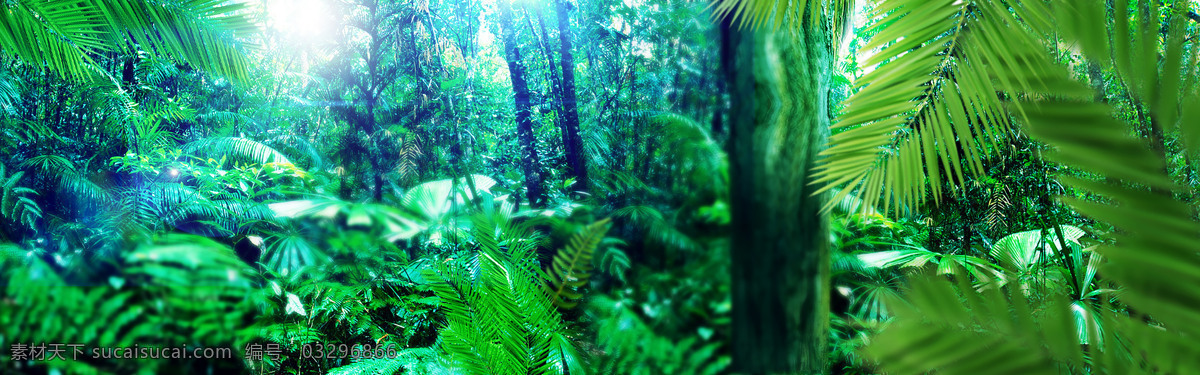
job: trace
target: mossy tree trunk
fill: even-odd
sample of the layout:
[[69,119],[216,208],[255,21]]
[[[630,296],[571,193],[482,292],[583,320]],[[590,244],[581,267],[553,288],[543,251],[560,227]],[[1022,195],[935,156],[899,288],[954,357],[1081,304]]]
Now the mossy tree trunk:
[[521,146],[522,166],[525,177],[526,196],[531,207],[541,207],[544,202],[544,193],[542,189],[542,178],[539,159],[536,147],[537,142],[532,127],[530,103],[530,94],[526,77],[526,69],[523,63],[517,37],[513,11],[511,3],[506,0],[502,0],[497,3],[503,43],[515,100],[515,118],[517,125],[517,134]]
[[732,349],[734,372],[749,374],[818,374],[826,371],[829,306],[829,231],[826,216],[820,213],[825,197],[814,195],[812,167],[829,133],[828,90],[834,53],[830,40],[822,27],[807,26],[776,31],[729,28],[728,78],[731,100],[729,123],[729,145],[733,230],[732,246],[733,298]]
[[588,187],[588,176],[583,151],[582,139],[580,135],[580,130],[575,79],[575,67],[573,53],[573,43],[568,12],[570,8],[566,0],[556,0],[556,10],[559,30],[560,48],[560,66],[562,70],[561,102],[564,121],[563,127],[566,134],[565,141],[566,154],[570,175],[576,178],[573,188],[576,191],[586,191]]

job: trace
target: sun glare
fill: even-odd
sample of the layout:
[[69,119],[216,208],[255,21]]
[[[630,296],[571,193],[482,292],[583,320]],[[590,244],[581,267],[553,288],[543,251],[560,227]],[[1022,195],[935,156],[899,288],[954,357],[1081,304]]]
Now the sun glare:
[[269,27],[278,31],[287,37],[299,42],[309,43],[318,41],[328,36],[334,22],[333,14],[326,0],[268,0]]

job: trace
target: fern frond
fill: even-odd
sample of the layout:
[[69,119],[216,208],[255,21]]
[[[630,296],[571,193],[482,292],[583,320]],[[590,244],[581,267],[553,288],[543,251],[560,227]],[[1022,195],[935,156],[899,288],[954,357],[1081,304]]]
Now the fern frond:
[[[594,258],[595,267],[616,278],[623,283],[626,282],[626,272],[632,267],[632,263],[625,251],[617,246],[624,246],[625,242],[618,239],[605,238],[600,247],[600,255]],[[615,240],[616,243],[605,246],[609,240]]]
[[298,351],[305,345],[323,345],[327,342],[324,336],[320,331],[302,324],[292,323],[274,324],[263,327],[258,331],[258,336],[263,338],[267,341],[279,344],[284,348],[287,348],[293,351]]
[[592,272],[592,257],[595,250],[601,242],[611,225],[610,219],[606,218],[589,225],[571,237],[566,247],[560,250],[554,257],[550,266],[545,270],[546,280],[545,287],[555,305],[561,308],[569,309],[575,307],[582,295],[578,290],[587,284]]
[[522,239],[522,228],[492,221],[487,217],[477,217],[472,233],[480,251],[465,261],[441,262],[436,270],[425,270],[423,274],[441,301],[439,305],[446,311],[447,323],[441,332],[441,345],[451,363],[468,373],[521,373],[544,374],[584,373],[570,344],[563,336],[564,323],[545,292],[537,273],[534,242]]
[[997,231],[1008,227],[1008,219],[1007,212],[1011,209],[1013,205],[1010,199],[1011,191],[1006,185],[997,190],[992,191],[991,197],[988,202],[987,212],[985,216],[985,220],[990,230]]
[[42,211],[38,203],[33,198],[38,195],[35,190],[18,185],[26,172],[18,172],[8,175],[4,165],[0,163],[0,218],[21,225],[25,228],[33,228],[37,220],[42,218]]

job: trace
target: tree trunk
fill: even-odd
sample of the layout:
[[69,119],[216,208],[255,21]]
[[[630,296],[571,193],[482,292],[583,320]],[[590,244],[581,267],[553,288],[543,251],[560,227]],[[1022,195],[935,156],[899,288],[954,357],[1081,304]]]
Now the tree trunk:
[[501,0],[498,4],[502,37],[513,90],[515,98],[515,117],[517,125],[517,131],[522,153],[522,167],[525,175],[526,195],[531,207],[539,207],[543,204],[544,196],[542,189],[542,178],[536,146],[536,139],[532,129],[532,121],[530,117],[530,95],[525,76],[525,67],[522,62],[518,41],[515,34],[516,31],[511,4],[506,0]]
[[558,21],[560,42],[560,65],[562,72],[561,103],[563,112],[564,128],[568,142],[565,146],[570,175],[576,178],[573,188],[576,191],[585,191],[588,187],[588,179],[579,124],[576,89],[575,84],[575,67],[573,55],[573,48],[568,11],[568,5],[566,0],[556,0],[556,9]]
[[559,128],[561,137],[561,142],[567,157],[567,176],[574,176],[571,167],[570,158],[571,154],[571,132],[568,126],[563,105],[564,96],[562,90],[562,84],[561,71],[559,64],[549,46],[550,38],[544,20],[543,14],[540,9],[535,11],[541,35],[537,35],[540,47],[545,57],[550,77],[550,85],[553,110],[555,111],[557,124]]
[[729,148],[732,206],[732,355],[734,371],[749,374],[788,373],[821,374],[826,370],[830,286],[828,218],[820,212],[825,196],[813,196],[811,169],[828,135],[828,92],[834,48],[822,28],[806,24],[801,28],[777,32],[729,28],[728,81],[730,91]]

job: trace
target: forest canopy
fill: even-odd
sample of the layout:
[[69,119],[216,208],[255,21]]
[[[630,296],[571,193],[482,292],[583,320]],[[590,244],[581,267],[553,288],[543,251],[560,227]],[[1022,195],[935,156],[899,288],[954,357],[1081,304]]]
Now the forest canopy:
[[1200,4],[1182,0],[811,0],[10,0],[0,6],[0,372],[20,374],[228,373],[331,374],[1187,374],[1200,369],[1200,287],[1200,159]]

